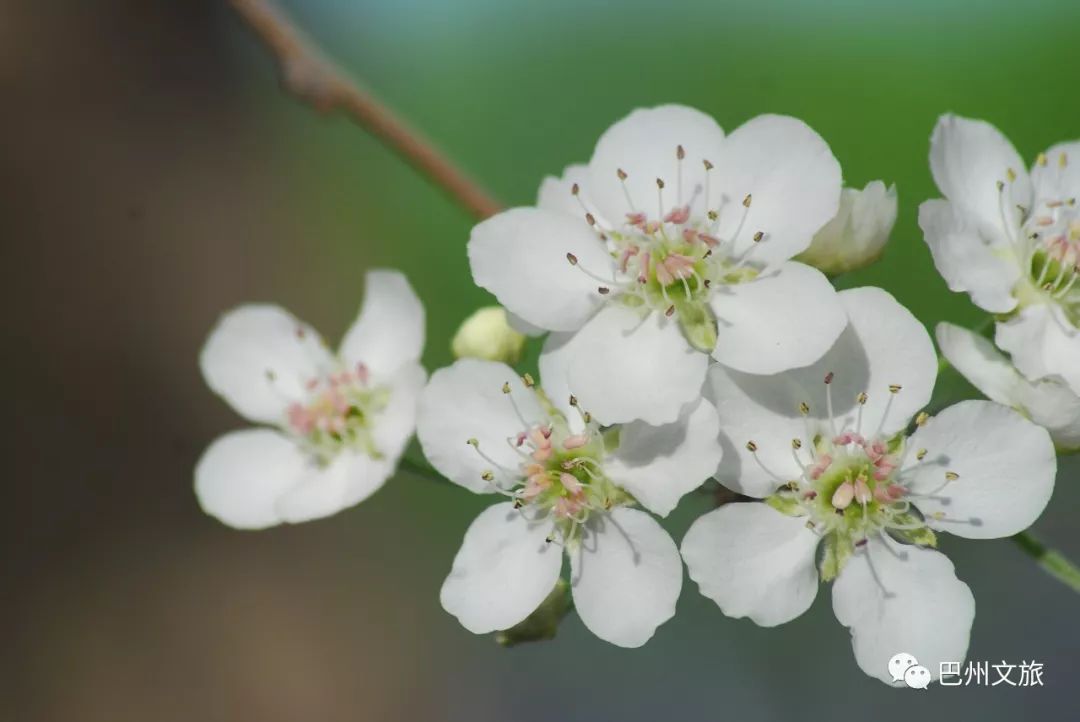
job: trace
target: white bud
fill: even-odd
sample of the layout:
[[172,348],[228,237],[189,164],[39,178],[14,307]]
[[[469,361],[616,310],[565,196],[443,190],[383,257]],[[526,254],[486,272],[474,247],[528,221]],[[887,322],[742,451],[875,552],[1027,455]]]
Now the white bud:
[[525,337],[509,325],[505,310],[500,306],[483,307],[473,313],[461,324],[452,341],[451,349],[455,358],[476,358],[494,361],[499,361],[512,365],[519,361],[525,342]]
[[843,188],[837,215],[822,227],[814,237],[809,248],[796,258],[801,261],[832,275],[860,269],[872,263],[881,255],[896,220],[898,203],[895,185],[888,187],[880,180],[874,180],[861,190],[850,188]]

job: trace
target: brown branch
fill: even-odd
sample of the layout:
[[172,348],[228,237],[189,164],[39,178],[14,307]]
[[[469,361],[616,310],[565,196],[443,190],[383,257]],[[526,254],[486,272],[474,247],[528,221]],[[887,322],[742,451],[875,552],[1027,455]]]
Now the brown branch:
[[285,90],[321,113],[342,112],[358,125],[379,138],[407,162],[441,188],[479,220],[501,211],[501,205],[483,188],[459,169],[431,143],[367,91],[361,88],[318,52],[281,10],[266,0],[227,0],[278,60],[282,85]]

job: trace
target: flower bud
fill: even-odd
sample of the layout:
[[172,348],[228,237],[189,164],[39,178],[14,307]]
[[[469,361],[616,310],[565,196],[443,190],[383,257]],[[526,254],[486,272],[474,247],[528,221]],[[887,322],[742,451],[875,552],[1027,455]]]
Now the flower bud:
[[509,325],[506,312],[502,307],[493,306],[479,309],[466,319],[459,328],[452,341],[451,349],[455,358],[476,358],[494,361],[499,361],[512,365],[519,361],[525,342],[525,336],[515,330]]
[[881,255],[897,216],[897,197],[895,185],[888,187],[880,180],[874,180],[861,190],[850,188],[843,188],[838,213],[816,233],[810,246],[797,259],[828,274],[833,275],[860,269],[872,263]]

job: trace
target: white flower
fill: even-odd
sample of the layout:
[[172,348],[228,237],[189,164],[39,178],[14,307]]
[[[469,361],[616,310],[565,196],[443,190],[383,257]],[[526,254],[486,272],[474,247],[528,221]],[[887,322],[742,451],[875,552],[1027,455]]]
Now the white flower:
[[516,317],[518,330],[561,332],[548,337],[548,348],[558,347],[568,356],[570,379],[585,406],[606,424],[642,420],[656,425],[675,421],[683,405],[699,396],[710,355],[730,368],[767,374],[812,363],[826,351],[845,326],[844,314],[827,279],[818,270],[788,260],[808,246],[815,232],[837,212],[841,185],[839,165],[824,141],[800,120],[781,116],[759,116],[727,136],[709,116],[684,106],[664,106],[635,111],[603,133],[588,165],[570,166],[561,179],[547,178],[540,189],[538,207],[510,209],[474,227],[468,246],[473,277]]
[[477,358],[514,364],[519,360],[525,344],[525,336],[510,325],[505,310],[498,306],[479,308],[461,324],[452,341],[451,349],[455,358]]
[[368,272],[362,313],[346,334],[337,355],[330,351],[314,329],[275,305],[246,305],[227,313],[208,337],[199,361],[206,383],[247,420],[270,427],[230,432],[211,443],[195,469],[195,491],[204,510],[232,527],[254,529],[330,516],[369,497],[392,475],[415,426],[416,404],[427,375],[418,362],[424,343],[424,309],[403,275],[393,271]]
[[[754,376],[714,367],[709,375],[728,449],[717,476],[726,485],[767,503],[731,503],[698,519],[684,538],[682,552],[693,581],[731,617],[747,616],[762,627],[790,621],[807,610],[816,596],[819,580],[835,579],[831,597],[838,621],[850,628],[856,660],[865,673],[890,683],[887,661],[900,650],[912,654],[937,677],[940,661],[960,661],[965,657],[975,604],[967,586],[956,578],[952,563],[935,549],[937,531],[975,539],[1009,536],[1026,528],[1038,517],[1051,496],[1056,470],[1055,451],[1047,432],[1006,407],[989,401],[964,401],[929,419],[920,413],[914,434],[905,437],[910,418],[930,399],[936,373],[936,357],[928,334],[919,322],[884,290],[864,288],[839,293],[851,323],[832,349],[812,367],[772,376]],[[814,564],[819,545],[824,551],[819,565]]]
[[920,206],[919,220],[937,267],[952,291],[966,291],[977,305],[991,313],[1008,316],[996,325],[996,345],[1011,354],[1013,363],[1030,380],[1057,375],[1080,395],[1080,224],[1080,141],[1059,144],[1039,155],[1029,174],[1016,150],[998,130],[986,122],[946,115],[939,120],[931,139],[930,161],[934,179],[947,200],[930,200]]
[[839,211],[814,237],[809,247],[796,259],[829,274],[838,274],[860,269],[876,261],[883,251],[896,220],[898,204],[895,184],[887,188],[882,181],[876,180],[869,183],[861,190],[853,188],[843,188]]
[[674,613],[683,575],[676,545],[652,516],[631,507],[635,501],[656,514],[666,515],[683,495],[710,477],[721,457],[716,409],[702,398],[688,405],[676,423],[655,427],[639,422],[603,429],[570,395],[559,358],[540,366],[547,388],[542,392],[527,375],[522,381],[504,364],[466,358],[434,373],[421,398],[416,434],[430,463],[448,479],[476,493],[500,493],[509,499],[484,511],[469,528],[441,592],[441,604],[471,632],[479,634],[508,629],[531,614],[553,589],[560,574],[564,550],[569,558],[574,606],[584,624],[600,638],[622,647],[639,647]]
[[1072,452],[1080,450],[1080,398],[1061,381],[1054,377],[1033,381],[1026,379],[990,341],[967,329],[944,322],[936,326],[936,336],[943,355],[969,382],[990,399],[1013,408],[1037,424],[1047,429],[1060,452]]

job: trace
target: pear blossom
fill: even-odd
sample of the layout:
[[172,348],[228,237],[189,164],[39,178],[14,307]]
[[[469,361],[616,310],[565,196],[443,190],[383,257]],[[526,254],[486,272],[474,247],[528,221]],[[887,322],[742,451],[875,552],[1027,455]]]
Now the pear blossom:
[[936,337],[942,354],[970,383],[991,400],[1011,407],[1037,424],[1046,428],[1059,451],[1066,453],[1080,451],[1080,396],[1074,393],[1058,378],[1052,377],[1031,381],[1018,372],[1008,359],[990,341],[967,329],[943,321],[936,326]]
[[236,528],[259,529],[285,522],[299,522],[329,516],[365,500],[392,475],[414,429],[417,401],[427,376],[419,361],[424,341],[424,308],[403,275],[394,271],[373,271],[367,274],[362,311],[335,354],[328,348],[315,330],[276,305],[244,305],[225,314],[211,333],[200,355],[200,367],[208,385],[242,416],[261,427],[227,433],[210,444],[195,468],[195,492],[205,512]]
[[525,344],[525,335],[514,329],[509,322],[505,309],[498,306],[490,306],[479,309],[473,313],[461,324],[452,341],[451,348],[454,358],[478,358],[515,364],[519,361]]
[[656,520],[636,505],[663,516],[673,509],[681,496],[700,485],[715,469],[722,455],[716,409],[701,397],[686,407],[676,422],[658,427],[639,422],[603,428],[568,389],[562,357],[552,357],[541,364],[541,375],[548,385],[543,391],[528,374],[521,379],[506,364],[466,358],[434,373],[420,400],[417,435],[429,463],[449,480],[478,494],[500,494],[506,500],[488,507],[470,526],[441,591],[441,605],[470,631],[479,634],[508,629],[529,617],[559,581],[564,553],[569,559],[571,589],[575,608],[584,624],[597,636],[620,647],[641,647],[659,626],[673,616],[683,577],[677,546]]
[[685,404],[699,396],[710,356],[728,367],[746,372],[772,373],[813,363],[845,328],[844,312],[826,278],[816,269],[788,260],[808,247],[813,236],[837,212],[841,187],[840,167],[826,143],[804,123],[791,117],[764,115],[752,119],[727,136],[711,117],[688,107],[669,105],[635,111],[609,128],[599,139],[589,164],[569,166],[561,178],[544,179],[536,207],[510,209],[473,228],[467,251],[475,282],[496,296],[520,331],[535,333],[551,332],[544,352],[556,349],[568,359],[569,379],[585,407],[607,424],[642,420],[656,425],[675,422]]
[[945,198],[923,202],[918,219],[938,269],[952,290],[967,292],[977,306],[997,316],[995,344],[1010,354],[1017,369],[1031,380],[1058,375],[1075,393],[1080,394],[1080,238],[1080,141],[1061,143],[1039,154],[1029,173],[1017,151],[999,130],[986,122],[949,115],[940,118],[931,138],[930,164],[934,179]]
[[887,186],[881,180],[870,181],[863,189],[845,187],[842,191],[839,212],[816,233],[808,249],[797,256],[797,260],[812,266],[828,274],[838,274],[860,269],[873,263],[879,258],[883,251],[896,220],[898,205],[895,185]]
[[[932,418],[917,411],[930,400],[936,374],[936,357],[927,331],[907,310],[881,289],[863,288],[840,292],[851,323],[826,355],[811,367],[768,376],[754,376],[717,366],[710,370],[709,392],[717,401],[726,451],[716,476],[724,485],[765,502],[728,504],[697,519],[685,537],[681,550],[692,580],[731,617],[747,617],[761,626],[775,626],[796,618],[810,607],[821,581],[833,581],[832,602],[837,621],[850,629],[856,662],[865,673],[891,684],[887,663],[898,651],[912,654],[938,678],[941,662],[964,659],[975,609],[973,596],[946,556],[935,549],[940,531],[974,539],[1005,537],[1029,527],[1049,501],[1056,471],[1055,450],[1046,430],[996,402],[975,400],[958,403]],[[915,432],[906,432],[915,415]]]

